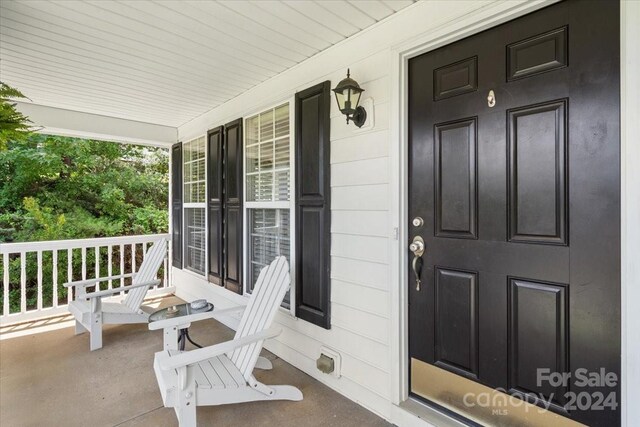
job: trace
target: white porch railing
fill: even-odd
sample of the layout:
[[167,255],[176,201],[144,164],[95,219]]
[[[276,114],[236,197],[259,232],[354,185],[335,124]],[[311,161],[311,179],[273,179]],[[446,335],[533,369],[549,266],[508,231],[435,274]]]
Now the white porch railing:
[[[57,315],[67,311],[67,305],[73,298],[72,292],[63,287],[63,283],[74,280],[109,276],[136,271],[136,265],[140,263],[149,245],[161,237],[170,240],[170,235],[164,234],[103,238],[11,243],[0,243],[0,255],[2,259],[2,285],[0,289],[2,293],[2,312],[0,316],[0,324],[9,324]],[[172,292],[169,259],[167,255],[158,274],[161,283],[149,291],[148,296]],[[106,285],[109,289],[127,284],[130,279],[117,279],[115,285],[109,280]]]

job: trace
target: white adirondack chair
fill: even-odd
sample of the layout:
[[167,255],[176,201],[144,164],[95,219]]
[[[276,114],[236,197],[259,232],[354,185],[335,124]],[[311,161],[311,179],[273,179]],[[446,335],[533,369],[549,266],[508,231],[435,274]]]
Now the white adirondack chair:
[[[148,323],[149,313],[143,310],[142,303],[149,287],[159,284],[160,280],[156,279],[158,271],[165,257],[167,248],[167,240],[163,238],[153,243],[147,251],[138,272],[64,283],[64,287],[74,287],[76,292],[76,299],[69,304],[69,311],[75,316],[75,333],[78,334],[89,331],[90,335],[90,351],[102,348],[102,324],[109,324]],[[118,279],[132,277],[132,285],[87,293],[86,288],[101,282]],[[126,297],[120,302],[102,302],[102,298],[115,295],[123,291],[128,291]]]
[[[277,336],[281,331],[269,328],[290,284],[289,267],[285,257],[278,257],[269,266],[262,269],[247,306],[185,316],[151,323],[149,329],[164,329],[164,350],[155,354],[154,368],[165,407],[174,407],[181,427],[196,427],[196,407],[266,400],[289,400],[298,401],[303,399],[302,393],[295,387],[286,385],[268,386],[257,381],[253,375],[254,368],[271,369],[272,365],[267,359],[259,356],[264,340]],[[183,353],[177,350],[177,330],[189,326],[191,322],[213,317],[244,309],[234,340]]]

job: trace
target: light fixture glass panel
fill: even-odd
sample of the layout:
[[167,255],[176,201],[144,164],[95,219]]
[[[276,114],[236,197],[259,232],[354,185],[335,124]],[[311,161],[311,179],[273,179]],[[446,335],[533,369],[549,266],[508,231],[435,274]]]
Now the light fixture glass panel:
[[360,99],[362,92],[356,91],[355,90],[352,94],[352,101],[351,105],[354,110],[358,107]]
[[345,99],[346,99],[344,94],[340,92],[335,92],[336,97],[339,108],[341,111],[344,110],[345,106]]

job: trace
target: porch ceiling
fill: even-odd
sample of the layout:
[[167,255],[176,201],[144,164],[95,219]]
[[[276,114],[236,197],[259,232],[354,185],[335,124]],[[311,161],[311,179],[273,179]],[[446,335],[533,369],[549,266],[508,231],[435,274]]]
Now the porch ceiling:
[[177,127],[270,78],[410,5],[415,0],[246,1],[56,1],[4,0],[0,3],[0,80],[18,88],[36,104]]

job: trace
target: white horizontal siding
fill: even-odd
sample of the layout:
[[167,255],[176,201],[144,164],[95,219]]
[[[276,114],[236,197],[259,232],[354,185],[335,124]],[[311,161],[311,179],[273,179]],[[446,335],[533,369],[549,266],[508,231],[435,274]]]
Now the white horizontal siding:
[[361,260],[376,263],[387,264],[389,260],[388,251],[388,243],[387,238],[375,236],[363,236],[332,233],[331,252],[331,256],[357,260]]
[[331,165],[331,183],[332,187],[378,184],[385,184],[389,182],[388,157],[381,157],[381,158],[358,160]]
[[388,212],[384,211],[362,211],[358,210],[350,211],[336,211],[332,211],[331,230],[334,233],[350,235],[359,235],[385,237],[389,234],[387,229],[389,218]]
[[334,278],[332,281],[331,301],[339,303],[347,307],[367,313],[371,313],[383,318],[389,318],[389,305],[388,292],[371,286],[365,286],[355,283],[348,282]]
[[373,185],[364,185],[344,187],[338,187],[332,188],[332,210],[337,210],[388,211],[389,196],[389,188],[388,184],[375,184]]
[[352,259],[344,258],[333,256],[331,260],[331,278],[374,288],[386,291],[388,290],[388,280],[389,272],[388,265],[384,264]]
[[377,131],[362,134],[358,134],[350,138],[331,142],[331,164],[342,163],[346,163],[358,160],[386,157],[388,156],[388,140],[389,134],[387,130]]

